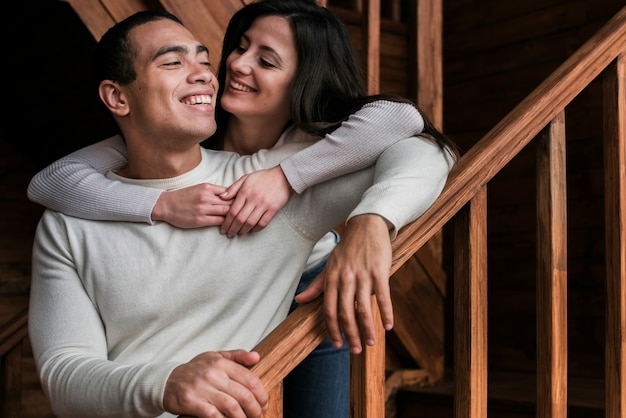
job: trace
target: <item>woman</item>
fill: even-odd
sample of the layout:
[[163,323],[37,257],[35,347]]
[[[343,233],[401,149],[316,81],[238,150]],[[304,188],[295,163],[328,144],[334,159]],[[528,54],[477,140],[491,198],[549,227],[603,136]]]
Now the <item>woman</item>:
[[[362,85],[355,56],[344,25],[326,9],[304,0],[266,0],[247,5],[234,15],[226,32],[218,77],[220,86],[216,116],[219,130],[203,144],[208,147],[247,154],[296,140],[298,135],[286,134],[286,127],[296,127],[291,132],[316,135],[324,139],[282,163],[279,170],[267,170],[245,177],[226,191],[221,187],[205,185],[169,192],[108,182],[100,173],[123,166],[125,162],[123,144],[108,140],[79,151],[57,162],[34,178],[27,192],[32,200],[73,215],[90,218],[153,221],[162,220],[181,227],[221,225],[222,231],[230,236],[261,229],[287,200],[291,191],[271,186],[276,175],[284,175],[297,193],[325,179],[320,172],[337,175],[373,164],[376,155],[393,141],[424,131],[443,148],[455,153],[455,146],[431,126],[412,105],[402,99],[390,96],[367,96]],[[336,350],[327,339],[286,379],[284,389],[285,417],[333,417],[348,416],[348,391],[349,359],[347,347]],[[319,242],[310,258],[298,289],[300,293],[323,268],[326,258],[337,242],[337,234],[332,232]]]

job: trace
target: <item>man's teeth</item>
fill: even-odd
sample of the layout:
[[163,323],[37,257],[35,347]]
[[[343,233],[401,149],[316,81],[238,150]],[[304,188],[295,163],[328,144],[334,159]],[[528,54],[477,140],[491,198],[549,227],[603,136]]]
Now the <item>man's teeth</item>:
[[184,102],[184,103],[189,105],[200,104],[211,104],[212,100],[211,96],[207,95],[197,95],[199,96],[194,96],[187,98]]
[[231,88],[244,92],[251,92],[255,90],[241,84],[235,82],[231,82],[230,85]]

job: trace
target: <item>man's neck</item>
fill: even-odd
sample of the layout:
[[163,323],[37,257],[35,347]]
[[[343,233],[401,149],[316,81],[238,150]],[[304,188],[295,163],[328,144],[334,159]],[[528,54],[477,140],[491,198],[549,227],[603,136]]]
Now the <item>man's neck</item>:
[[156,146],[150,148],[133,146],[127,143],[128,155],[128,164],[117,172],[119,176],[136,179],[160,179],[176,177],[196,168],[201,161],[201,150],[199,144],[193,147],[185,150],[177,150],[164,148]]

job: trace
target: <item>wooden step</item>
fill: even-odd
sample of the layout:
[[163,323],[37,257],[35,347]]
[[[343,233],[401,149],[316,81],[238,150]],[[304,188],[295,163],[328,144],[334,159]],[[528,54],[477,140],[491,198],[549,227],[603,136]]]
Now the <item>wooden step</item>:
[[[507,372],[490,372],[488,376],[489,380],[489,394],[488,404],[489,418],[528,418],[536,416],[536,378],[534,374]],[[399,389],[396,395],[397,409],[397,418],[427,417],[432,418],[454,418],[453,402],[454,386],[451,374],[447,373],[445,379],[439,384],[429,387],[411,387]],[[604,416],[604,383],[601,379],[581,378],[570,378],[569,385],[569,396],[568,418],[595,418]]]

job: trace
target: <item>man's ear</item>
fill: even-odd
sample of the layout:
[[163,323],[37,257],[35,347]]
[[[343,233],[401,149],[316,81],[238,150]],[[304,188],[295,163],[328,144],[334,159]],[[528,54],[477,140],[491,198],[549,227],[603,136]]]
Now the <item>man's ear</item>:
[[127,101],[123,91],[120,87],[118,83],[108,80],[103,80],[99,86],[99,94],[100,98],[106,107],[116,116],[126,116],[129,112],[128,101]]

